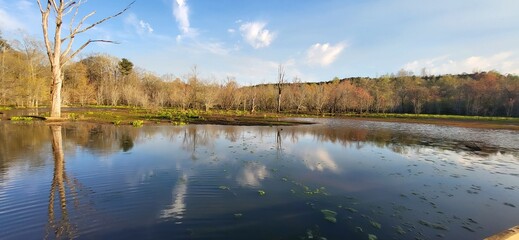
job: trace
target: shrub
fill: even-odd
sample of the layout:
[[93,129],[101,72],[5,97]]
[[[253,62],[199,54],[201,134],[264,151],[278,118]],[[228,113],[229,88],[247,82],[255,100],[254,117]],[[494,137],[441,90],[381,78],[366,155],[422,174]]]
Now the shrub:
[[131,124],[135,127],[142,127],[144,122],[143,120],[134,120],[136,121],[132,121]]

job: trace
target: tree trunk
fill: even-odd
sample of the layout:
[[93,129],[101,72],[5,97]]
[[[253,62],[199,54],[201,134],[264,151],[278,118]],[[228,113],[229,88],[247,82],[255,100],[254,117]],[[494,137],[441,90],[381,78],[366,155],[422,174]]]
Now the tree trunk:
[[281,94],[282,90],[281,92],[281,87],[279,87],[278,94],[278,100],[277,98],[278,102],[277,107],[277,111],[278,113],[281,112]]
[[63,76],[62,75],[61,68],[58,64],[58,66],[54,66],[52,73],[53,74],[52,79],[53,80],[51,92],[51,102],[50,117],[53,118],[61,118],[61,98],[62,80]]

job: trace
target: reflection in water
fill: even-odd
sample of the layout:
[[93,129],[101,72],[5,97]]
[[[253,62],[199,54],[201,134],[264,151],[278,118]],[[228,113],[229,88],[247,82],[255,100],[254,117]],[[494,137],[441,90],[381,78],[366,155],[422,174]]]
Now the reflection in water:
[[260,182],[269,176],[269,173],[265,165],[254,163],[248,163],[240,172],[238,176],[237,177],[237,182],[242,186],[251,186],[256,187],[260,186]]
[[[433,238],[441,233],[444,239],[479,239],[506,226],[517,219],[518,193],[518,149],[495,144],[497,152],[470,151],[460,147],[472,139],[440,137],[453,128],[438,127],[410,133],[382,123],[375,123],[323,120],[323,124],[289,127],[177,126],[146,126],[142,128],[77,123],[48,127],[44,125],[24,126],[0,124],[0,161],[0,192],[0,223],[0,230],[6,239],[113,238],[150,238],[247,239],[300,238],[308,235],[307,226],[321,226],[321,234],[329,239],[368,239],[367,232],[359,232],[357,228],[368,229],[380,239],[402,239]],[[480,132],[481,136],[491,134],[494,139],[507,138],[518,147],[517,136],[505,131]],[[331,224],[322,217],[323,209],[337,212],[337,224]],[[78,209],[76,201],[95,204],[98,211],[93,216],[89,209]],[[93,188],[84,192],[78,182],[71,178],[72,174]],[[45,162],[51,142],[54,158],[54,163]],[[52,184],[38,184],[43,179],[52,179]],[[259,187],[268,195],[258,197]],[[477,143],[483,149],[492,149],[486,145]],[[41,220],[48,217],[46,229]],[[92,193],[87,200],[85,192]]]
[[172,197],[173,203],[165,209],[161,211],[160,218],[165,219],[175,219],[177,224],[181,224],[186,207],[185,199],[187,191],[187,175],[183,174],[172,191]]
[[323,172],[324,170],[328,170],[338,174],[339,168],[337,164],[327,151],[323,148],[318,148],[317,150],[313,149],[307,149],[302,151],[300,156],[303,160],[306,167],[313,171],[318,171]]
[[[55,239],[66,238],[71,239],[75,237],[76,230],[76,226],[72,225],[69,218],[68,213],[66,197],[66,185],[68,185],[72,194],[76,194],[74,185],[67,176],[65,169],[65,162],[63,149],[62,130],[62,126],[50,126],[52,134],[52,147],[54,159],[54,172],[50,192],[48,208],[48,225],[46,239]],[[59,208],[55,210],[56,193],[58,193],[58,200]],[[53,235],[49,232],[52,231]]]
[[121,136],[120,143],[121,149],[124,151],[122,152],[127,152],[132,149],[134,145],[132,137],[127,134],[122,133],[124,134]]

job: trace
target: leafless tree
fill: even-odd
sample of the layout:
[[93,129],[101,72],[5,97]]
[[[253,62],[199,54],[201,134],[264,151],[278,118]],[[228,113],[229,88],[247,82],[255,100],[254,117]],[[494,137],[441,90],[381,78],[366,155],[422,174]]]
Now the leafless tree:
[[278,67],[278,71],[277,80],[276,86],[278,91],[277,102],[277,111],[278,113],[281,112],[281,105],[282,89],[284,85],[286,80],[285,77],[285,70],[283,65],[281,63]]
[[[83,33],[104,22],[110,19],[118,16],[127,11],[134,2],[132,2],[125,8],[121,11],[111,16],[107,17],[87,26],[84,26],[86,20],[95,14],[95,11],[88,14],[76,22],[80,6],[85,2],[81,0],[73,1],[75,0],[48,0],[46,3],[42,4],[41,0],[37,0],[40,10],[42,18],[42,27],[45,46],[50,63],[52,75],[51,98],[51,103],[50,118],[61,118],[61,94],[63,82],[63,66],[72,59],[91,43],[98,42],[104,42],[113,43],[112,41],[99,39],[90,39],[85,42],[76,50],[72,50],[72,46],[75,38],[79,34]],[[70,18],[69,27],[70,32],[62,36],[62,31],[64,22],[64,17],[71,13],[74,15]],[[49,24],[51,21],[54,28],[53,39],[49,34]],[[51,15],[53,16],[53,20],[48,20]]]

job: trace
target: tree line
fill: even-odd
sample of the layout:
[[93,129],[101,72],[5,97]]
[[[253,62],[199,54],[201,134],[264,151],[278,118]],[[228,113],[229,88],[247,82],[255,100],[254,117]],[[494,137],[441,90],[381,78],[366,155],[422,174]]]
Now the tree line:
[[[75,61],[71,61],[63,67],[63,80],[62,103],[66,105],[89,105],[134,106],[152,108],[175,107],[175,108],[208,110],[217,109],[227,110],[260,111],[325,114],[356,113],[414,113],[501,116],[519,116],[519,75],[504,75],[495,71],[436,76],[424,74],[419,76],[405,70],[375,78],[361,77],[338,79],[324,82],[308,83],[297,77],[288,80],[281,65],[278,71],[278,78],[269,83],[252,86],[240,86],[235,78],[230,76],[225,79],[202,78],[196,65],[185,76],[160,75],[135,67],[131,61],[104,54],[94,54]],[[20,41],[8,42],[0,37],[0,105],[12,105],[22,107],[36,107],[49,104],[52,74],[41,42],[27,37]]]

